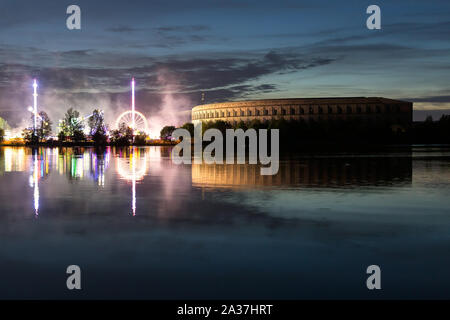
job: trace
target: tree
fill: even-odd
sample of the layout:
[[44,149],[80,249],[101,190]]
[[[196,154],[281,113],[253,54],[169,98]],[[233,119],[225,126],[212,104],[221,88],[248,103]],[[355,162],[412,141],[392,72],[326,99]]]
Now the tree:
[[257,119],[254,119],[250,121],[247,126],[248,126],[249,129],[254,129],[258,131],[258,130],[263,128],[264,127],[262,122],[261,121]]
[[80,115],[78,111],[71,108],[67,110],[67,111],[60,125],[60,129],[63,134],[58,134],[59,138],[66,137],[70,137],[72,141],[76,141],[76,142],[84,140],[85,138],[83,131],[84,129],[84,125],[80,119]]
[[62,142],[65,141],[66,137],[65,132],[61,129],[58,134],[58,141]]
[[5,133],[4,129],[0,128],[0,142],[3,142]]
[[137,145],[145,145],[147,140],[148,136],[146,133],[141,131],[134,137],[134,143]]
[[26,144],[36,144],[38,143],[38,139],[37,135],[34,134],[34,128],[30,127],[31,128],[27,128],[23,129],[22,134],[23,139],[24,139]]
[[[38,113],[38,119],[37,123],[36,134],[39,140],[43,140],[48,138],[51,135],[52,131],[52,122],[49,117],[47,113],[44,111],[42,111]],[[32,118],[34,118],[34,115],[32,115]]]
[[172,134],[176,128],[173,126],[166,126],[160,131],[160,135],[161,139],[165,140],[169,140],[171,138]]
[[226,129],[230,129],[232,128],[231,124],[222,120],[218,120],[216,121],[211,121],[205,122],[202,124],[202,128],[203,132],[211,128],[219,129],[224,136],[226,133]]
[[133,141],[133,132],[132,128],[128,127],[125,123],[121,123],[118,129],[114,130],[111,131],[110,139],[113,144],[124,145],[128,145],[132,143]]
[[247,126],[245,122],[241,120],[242,121],[240,121],[235,125],[235,129],[241,129],[245,131],[246,129],[247,131]]
[[194,135],[194,125],[191,123],[186,123],[184,124],[179,128],[181,128],[187,130],[190,134],[192,138]]
[[93,112],[92,116],[89,118],[88,123],[90,130],[90,134],[96,145],[97,144],[106,144],[107,139],[106,132],[107,130],[106,125],[104,121],[104,117],[103,112],[97,109],[96,108]]

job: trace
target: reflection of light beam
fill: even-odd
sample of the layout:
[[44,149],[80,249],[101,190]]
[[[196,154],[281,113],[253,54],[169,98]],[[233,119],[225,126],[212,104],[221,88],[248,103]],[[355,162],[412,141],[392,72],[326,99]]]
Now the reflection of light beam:
[[35,214],[36,218],[38,216],[39,204],[39,196],[38,177],[38,169],[37,150],[34,156],[34,173],[33,171],[34,179],[34,204]]
[[[133,216],[137,215],[136,214],[136,165],[133,164],[133,172],[132,189],[132,208]],[[133,153],[133,160],[132,160],[134,163],[134,150]]]
[[[142,160],[139,156],[138,148],[133,147],[130,154],[129,163],[127,167],[127,159],[123,158],[117,157],[117,163],[116,167],[119,175],[124,179],[132,182],[132,196],[131,203],[132,215],[135,216],[136,214],[136,181],[142,180],[147,171],[147,157],[144,151]],[[138,163],[139,161],[140,165],[139,169],[137,169]]]

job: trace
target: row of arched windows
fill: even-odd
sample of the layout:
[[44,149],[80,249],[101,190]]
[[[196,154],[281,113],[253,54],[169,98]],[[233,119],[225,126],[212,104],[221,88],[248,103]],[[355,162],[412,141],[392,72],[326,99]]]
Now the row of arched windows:
[[222,110],[212,111],[202,111],[194,112],[193,116],[193,120],[205,119],[212,118],[244,117],[276,115],[293,115],[316,114],[352,114],[375,113],[383,113],[400,112],[400,106],[398,105],[391,106],[391,105],[359,105],[353,106],[349,105],[329,106],[325,105],[313,106],[302,106],[283,107],[266,107],[262,109],[258,107],[251,107],[245,110],[240,109],[228,110],[228,108]]

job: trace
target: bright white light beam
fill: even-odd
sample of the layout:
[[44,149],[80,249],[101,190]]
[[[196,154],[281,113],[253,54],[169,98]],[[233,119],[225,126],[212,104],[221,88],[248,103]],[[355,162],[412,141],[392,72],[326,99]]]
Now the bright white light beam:
[[133,133],[134,135],[135,125],[135,80],[133,76],[132,80],[132,84],[131,82],[132,88],[132,127]]
[[36,136],[37,120],[37,86],[37,82],[35,78],[33,84],[34,91],[33,95],[34,101],[34,133]]

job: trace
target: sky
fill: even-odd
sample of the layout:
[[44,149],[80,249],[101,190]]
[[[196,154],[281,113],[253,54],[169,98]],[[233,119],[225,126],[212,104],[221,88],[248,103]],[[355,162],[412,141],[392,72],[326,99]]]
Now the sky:
[[[126,1],[0,0],[0,115],[14,127],[20,127],[30,122],[27,107],[32,104],[32,79],[37,77],[39,85],[39,109],[47,112],[55,124],[71,106],[88,115],[95,107],[105,110],[106,119],[111,125],[120,112],[130,109],[130,78],[136,77],[136,108],[147,116],[152,131],[156,131],[163,125],[178,125],[190,120],[190,109],[199,103],[203,91],[207,103],[247,99],[300,97],[377,96],[414,101],[414,119],[419,120],[432,113],[437,119],[442,113],[450,113],[450,2],[433,0],[366,1],[356,0],[326,1],[279,0],[275,1],[257,0],[130,0]],[[66,9],[71,3],[81,7],[81,30],[69,30],[66,26]],[[381,9],[381,30],[369,30],[366,26],[366,7],[376,3]]]

